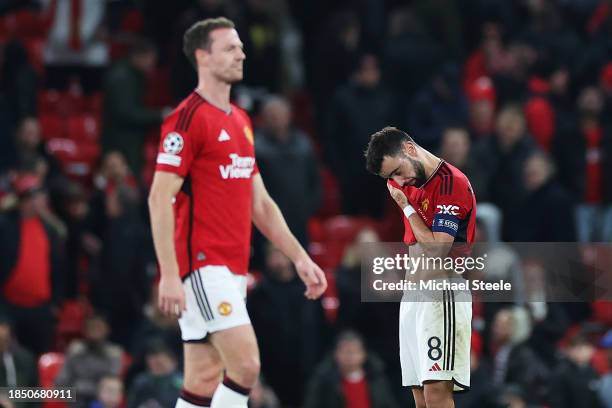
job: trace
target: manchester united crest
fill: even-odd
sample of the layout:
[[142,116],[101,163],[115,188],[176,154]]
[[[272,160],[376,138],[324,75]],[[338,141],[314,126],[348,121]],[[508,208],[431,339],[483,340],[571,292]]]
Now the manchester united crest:
[[231,314],[233,309],[232,308],[231,304],[227,302],[221,302],[218,306],[218,310],[219,314],[223,316],[227,316]]
[[425,212],[428,210],[429,204],[429,200],[430,199],[426,198],[421,202],[421,209],[424,213]]

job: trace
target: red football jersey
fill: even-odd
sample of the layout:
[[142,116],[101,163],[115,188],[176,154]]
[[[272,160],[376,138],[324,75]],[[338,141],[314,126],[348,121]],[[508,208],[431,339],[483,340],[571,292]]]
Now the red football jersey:
[[[434,232],[445,232],[455,237],[455,242],[473,243],[476,223],[476,199],[468,179],[460,170],[442,160],[427,181],[419,188],[412,186],[400,187],[417,213],[428,227]],[[405,227],[404,242],[409,245],[417,243],[408,219],[403,217]],[[394,187],[399,187],[396,182],[390,181]]]
[[191,272],[205,265],[225,265],[235,274],[247,274],[250,249],[252,202],[252,178],[259,172],[255,160],[252,125],[246,113],[232,104],[230,114],[210,104],[195,91],[187,98],[164,120],[156,167],[157,171],[172,172],[184,178],[183,186],[174,201],[175,221],[175,245],[181,278],[185,278]]

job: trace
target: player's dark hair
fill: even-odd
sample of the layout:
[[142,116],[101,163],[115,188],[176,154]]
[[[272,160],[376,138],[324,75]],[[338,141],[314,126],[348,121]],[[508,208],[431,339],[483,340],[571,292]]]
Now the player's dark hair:
[[186,56],[195,68],[197,66],[196,62],[195,53],[197,49],[201,49],[209,51],[212,43],[210,36],[210,33],[215,30],[223,28],[235,28],[235,24],[230,20],[224,17],[220,17],[216,18],[210,18],[194,23],[185,33],[183,39],[183,50]]
[[395,156],[401,151],[403,143],[408,142],[414,143],[414,140],[405,132],[394,127],[386,127],[372,135],[365,152],[366,163],[366,167],[368,171],[379,176],[381,169],[383,160],[385,156]]

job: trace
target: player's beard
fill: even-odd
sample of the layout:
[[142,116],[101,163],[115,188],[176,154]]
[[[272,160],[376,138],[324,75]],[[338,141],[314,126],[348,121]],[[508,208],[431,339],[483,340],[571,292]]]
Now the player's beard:
[[408,157],[408,159],[411,163],[415,171],[415,181],[413,185],[418,188],[420,187],[426,182],[427,178],[425,172],[425,170],[423,164],[419,161]]

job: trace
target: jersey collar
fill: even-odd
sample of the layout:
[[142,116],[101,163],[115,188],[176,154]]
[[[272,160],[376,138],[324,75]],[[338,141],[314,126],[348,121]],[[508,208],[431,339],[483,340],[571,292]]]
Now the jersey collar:
[[202,95],[198,89],[195,89],[194,92],[195,93],[207,104],[220,111],[227,115],[228,115],[232,114],[233,110],[230,104],[230,108],[229,111],[226,111],[215,105],[209,101]]
[[437,166],[427,180],[419,187],[420,189],[424,188],[429,181],[434,178],[434,177],[440,169],[445,162],[441,158]]

